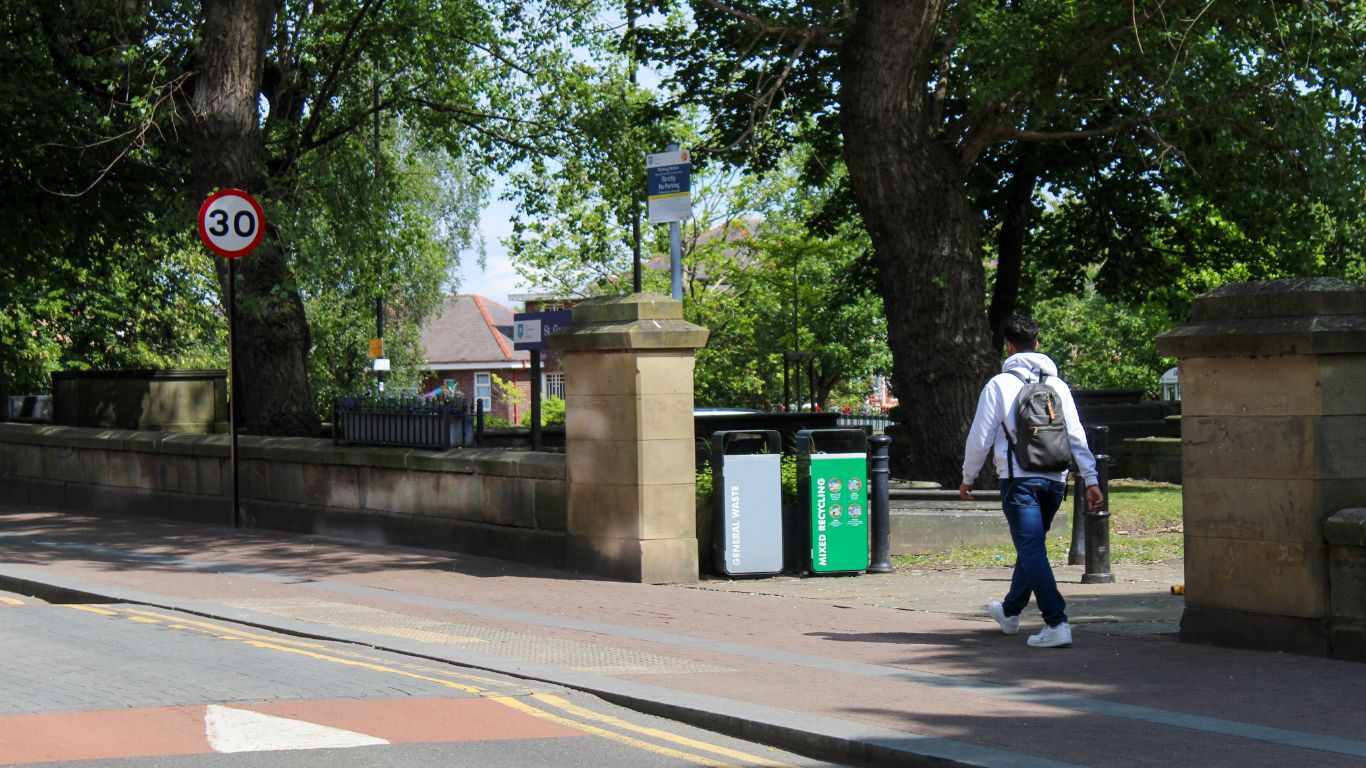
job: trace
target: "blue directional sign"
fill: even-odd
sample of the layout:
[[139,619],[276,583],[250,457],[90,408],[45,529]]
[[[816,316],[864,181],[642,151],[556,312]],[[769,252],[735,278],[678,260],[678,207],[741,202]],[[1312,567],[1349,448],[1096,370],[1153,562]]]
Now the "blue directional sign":
[[548,348],[548,336],[570,324],[572,314],[571,310],[551,310],[547,311],[514,314],[513,340],[515,350],[535,350]]
[[647,179],[648,223],[660,223],[682,221],[692,218],[690,183],[690,156],[686,150],[650,154],[646,156]]

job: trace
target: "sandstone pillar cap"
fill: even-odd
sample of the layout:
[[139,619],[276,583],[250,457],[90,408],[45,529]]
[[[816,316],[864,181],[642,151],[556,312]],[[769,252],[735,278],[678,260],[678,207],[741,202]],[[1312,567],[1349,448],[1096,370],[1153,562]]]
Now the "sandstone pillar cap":
[[1231,283],[1217,288],[1193,300],[1191,323],[1158,336],[1157,345],[1162,354],[1181,358],[1249,356],[1347,354],[1366,353],[1366,288],[1334,278],[1303,278],[1283,280]]
[[562,351],[581,351],[695,349],[705,346],[708,334],[707,328],[683,320],[682,303],[660,294],[642,293],[591,298],[573,307],[571,326],[548,337],[550,348]]

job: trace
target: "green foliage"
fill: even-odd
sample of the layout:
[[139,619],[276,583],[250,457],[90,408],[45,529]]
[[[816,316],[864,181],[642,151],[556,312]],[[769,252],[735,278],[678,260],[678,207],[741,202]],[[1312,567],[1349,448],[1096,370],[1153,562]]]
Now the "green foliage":
[[[563,426],[565,422],[565,399],[553,396],[542,397],[541,404],[541,426]],[[521,419],[521,427],[531,427],[531,413],[529,407]]]
[[464,413],[465,401],[463,395],[457,394],[453,396],[442,393],[430,398],[410,394],[382,395],[372,392],[365,392],[360,394],[341,398],[338,404],[343,410],[382,413],[432,414],[448,413],[455,415]]
[[1032,307],[1031,314],[1041,328],[1039,348],[1057,363],[1061,375],[1075,389],[1135,388],[1143,390],[1146,396],[1154,399],[1160,396],[1160,375],[1176,364],[1174,359],[1161,357],[1156,348],[1156,336],[1176,325],[1161,308],[1147,307],[1133,309],[1093,292],[1083,297],[1061,296],[1040,302]]
[[[570,52],[597,39],[596,6],[571,3],[474,2],[329,4],[287,0],[275,5],[262,85],[261,156],[236,159],[269,177],[258,192],[285,257],[285,267],[238,296],[245,310],[255,301],[301,299],[309,326],[305,344],[315,405],[326,413],[333,398],[368,388],[366,349],[375,328],[375,300],[384,299],[386,351],[394,366],[386,381],[393,389],[417,386],[423,361],[417,331],[451,281],[460,250],[480,250],[476,224],[490,175],[525,158],[554,157],[574,139],[573,115],[593,96],[579,87],[591,70]],[[201,39],[202,3],[166,0],[129,4],[1,0],[7,34],[0,41],[0,106],[7,128],[0,140],[0,244],[7,256],[0,265],[0,355],[13,391],[45,391],[49,371],[65,367],[226,366],[225,325],[213,263],[193,236],[192,224],[198,203],[184,195],[197,182],[186,137],[195,135],[189,88]]]
[[817,188],[801,182],[800,167],[810,159],[811,149],[804,146],[768,173],[736,183],[727,197],[731,209],[755,212],[745,216],[715,220],[704,215],[688,226],[695,236],[685,262],[685,317],[710,329],[709,342],[697,357],[696,387],[698,403],[763,407],[783,402],[783,354],[797,349],[810,354],[817,372],[817,401],[825,404],[837,388],[850,388],[890,369],[890,354],[886,346],[886,324],[869,265],[870,247],[859,220],[844,221],[829,231],[817,232],[812,224],[830,205],[838,180]]

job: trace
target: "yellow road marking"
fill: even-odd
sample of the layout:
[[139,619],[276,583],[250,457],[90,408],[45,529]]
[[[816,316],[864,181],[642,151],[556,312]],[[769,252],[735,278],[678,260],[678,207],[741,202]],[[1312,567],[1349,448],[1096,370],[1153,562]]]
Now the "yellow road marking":
[[491,699],[511,708],[542,719],[658,754],[684,760],[697,765],[725,768],[734,768],[731,764],[722,762],[709,758],[649,743],[638,739],[567,718],[539,709],[512,697],[496,696]]
[[207,622],[193,620],[137,609],[126,609],[127,613],[173,623],[170,625],[176,628],[193,629],[201,629],[223,634],[226,637],[231,636],[257,639],[281,644],[285,644],[314,649],[326,649],[325,644],[271,637]]
[[[577,730],[658,754],[713,768],[735,768],[733,764],[655,744],[540,709],[518,698],[441,678],[400,669],[393,666],[321,653],[316,649],[328,649],[327,645],[271,637],[220,625],[136,609],[125,609],[130,620],[146,623],[168,622],[168,627],[212,634],[220,639],[237,641],[252,647],[289,653],[314,659],[432,683],[482,697],[527,714]],[[636,725],[612,716],[585,709],[555,695],[531,692],[531,698],[545,705],[555,707],[573,715],[681,745],[769,768],[790,768],[790,766],[717,745],[710,744],[657,729]],[[109,616],[119,616],[118,611],[79,605],[66,605],[71,608]],[[505,687],[515,685],[501,681],[460,675]]]
[[394,674],[409,678],[433,683],[477,695],[483,696],[491,692],[480,688],[438,678],[406,671],[383,665],[333,656],[303,649],[279,645],[267,641],[248,639],[240,639],[244,644],[264,649],[276,650],[339,664],[367,669],[378,672]]
[[[176,628],[216,633],[219,639],[235,640],[248,639],[260,641],[276,645],[287,645],[316,650],[329,650],[329,646],[324,644],[262,635],[247,631],[208,622],[191,620],[138,609],[125,609],[128,613],[137,615],[127,617],[136,620],[142,617],[151,617],[143,620],[161,620],[178,623],[169,625]],[[442,672],[455,677],[482,682],[499,687],[517,687],[516,683],[510,683],[476,676]],[[357,658],[375,661],[375,657],[371,657],[347,651],[342,653]]]
[[117,616],[119,612],[89,605],[71,604],[61,604],[62,607],[73,609],[106,616]]
[[26,605],[23,601],[3,596],[0,596],[0,603],[11,606],[17,606]]
[[770,768],[793,768],[787,764],[771,761],[732,749],[692,739],[665,731],[635,724],[610,715],[596,712],[576,705],[558,696],[544,693],[533,693],[532,698],[543,703],[559,708],[578,717],[603,723],[695,749],[710,751],[723,756]]

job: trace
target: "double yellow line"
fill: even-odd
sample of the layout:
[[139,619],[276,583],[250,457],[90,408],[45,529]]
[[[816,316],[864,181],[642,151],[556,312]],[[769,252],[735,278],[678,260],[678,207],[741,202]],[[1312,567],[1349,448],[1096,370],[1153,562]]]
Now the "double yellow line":
[[[161,624],[169,628],[197,632],[263,649],[293,654],[321,661],[424,681],[485,698],[528,715],[636,748],[703,766],[734,768],[741,766],[761,766],[765,768],[791,768],[787,764],[654,728],[635,724],[619,718],[580,707],[558,696],[528,689],[515,683],[409,664],[396,664],[351,651],[339,651],[324,644],[263,635],[223,625],[133,608],[116,610],[90,605],[71,605],[65,607],[106,616],[121,616],[135,622]],[[500,689],[519,689],[513,695]]]

